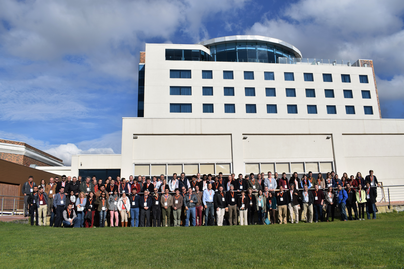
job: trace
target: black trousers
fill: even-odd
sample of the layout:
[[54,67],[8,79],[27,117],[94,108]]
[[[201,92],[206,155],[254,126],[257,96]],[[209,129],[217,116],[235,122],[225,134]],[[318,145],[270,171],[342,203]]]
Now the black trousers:
[[358,203],[359,211],[359,218],[360,218],[364,219],[365,217],[364,212],[365,204],[367,203]]
[[327,220],[330,218],[330,214],[332,218],[332,221],[334,221],[335,208],[335,204],[331,205],[332,204],[327,204],[327,209],[326,214],[327,212],[327,216],[326,220]]
[[154,208],[153,208],[152,212],[153,216],[152,227],[161,227],[161,209],[158,207]]
[[34,204],[29,206],[29,211],[31,220],[31,224],[33,227],[34,223],[34,212],[36,217],[35,223],[37,227],[38,225],[38,209],[37,204]]
[[57,205],[56,212],[56,216],[55,223],[54,227],[61,227],[62,222],[63,220],[63,216],[64,206],[59,205],[58,207]]
[[149,210],[141,209],[140,210],[140,220],[139,227],[145,227],[145,217],[147,218],[146,225],[146,227],[150,227],[150,208]]
[[254,225],[255,223],[254,218],[255,212],[256,210],[252,207],[251,206],[248,210],[248,225]]
[[348,219],[351,220],[352,220],[352,208],[354,211],[355,219],[358,219],[358,213],[356,203],[352,203],[354,204],[346,204],[346,205],[348,212],[348,217],[349,215]]

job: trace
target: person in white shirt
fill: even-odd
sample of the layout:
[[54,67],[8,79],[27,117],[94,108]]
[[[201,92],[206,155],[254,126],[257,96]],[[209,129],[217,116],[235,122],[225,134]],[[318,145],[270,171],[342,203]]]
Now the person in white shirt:
[[120,211],[121,219],[121,223],[122,227],[127,227],[128,221],[128,215],[130,211],[130,204],[129,199],[124,192],[118,202],[118,210]]
[[209,216],[210,215],[212,220],[214,220],[214,196],[215,192],[212,190],[212,186],[209,182],[207,189],[203,191],[203,204],[205,208],[205,226],[209,225],[208,224]]
[[174,192],[179,186],[179,180],[177,179],[177,175],[175,172],[173,175],[173,179],[171,179],[171,181],[169,183],[169,188],[171,192]]

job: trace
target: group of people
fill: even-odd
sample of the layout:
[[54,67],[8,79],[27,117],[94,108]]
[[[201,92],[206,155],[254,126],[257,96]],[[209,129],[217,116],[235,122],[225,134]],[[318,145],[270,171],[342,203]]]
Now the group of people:
[[24,213],[31,216],[31,225],[47,225],[47,217],[50,216],[49,225],[56,227],[105,227],[106,223],[111,227],[150,227],[218,225],[235,225],[276,224],[297,223],[301,220],[309,223],[321,221],[334,221],[335,212],[338,207],[341,220],[365,220],[364,212],[366,207],[367,219],[376,218],[376,209],[377,188],[380,184],[371,169],[364,179],[359,171],[356,176],[344,174],[341,179],[333,172],[327,173],[324,179],[321,173],[315,178],[311,172],[304,174],[300,179],[296,171],[289,179],[284,172],[280,178],[276,172],[273,177],[271,172],[245,175],[239,174],[237,178],[232,174],[224,178],[221,172],[217,176],[197,174],[188,179],[183,172],[178,178],[176,173],[167,181],[165,176],[148,178],[140,175],[136,181],[132,175],[127,180],[118,176],[115,180],[110,177],[104,181],[95,177],[78,178],[62,176],[60,182],[58,177],[50,179],[49,184],[42,179],[38,186],[31,175],[21,189],[24,195]]

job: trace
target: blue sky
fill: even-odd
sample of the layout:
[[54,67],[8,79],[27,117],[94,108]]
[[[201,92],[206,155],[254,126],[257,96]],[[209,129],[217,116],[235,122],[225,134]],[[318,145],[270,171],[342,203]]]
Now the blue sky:
[[404,1],[394,0],[298,0],[294,1],[268,0],[264,1],[238,0],[173,1],[147,0],[96,0],[26,1],[1,0],[0,8],[0,138],[23,141],[64,159],[69,164],[71,155],[81,153],[120,153],[122,117],[136,116],[137,72],[139,52],[143,50],[145,42],[192,43],[220,36],[240,34],[256,34],[279,38],[296,46],[303,53],[303,57],[347,60],[370,59],[374,61],[383,118],[404,118],[404,53],[404,32],[403,27]]

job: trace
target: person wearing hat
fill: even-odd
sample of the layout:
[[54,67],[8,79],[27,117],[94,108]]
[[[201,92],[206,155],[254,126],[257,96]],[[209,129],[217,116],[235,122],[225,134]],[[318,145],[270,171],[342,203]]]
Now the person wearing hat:
[[177,187],[175,190],[176,193],[174,197],[173,198],[173,206],[172,204],[173,211],[174,223],[174,227],[178,227],[180,226],[181,218],[181,212],[183,204],[183,197],[184,196],[180,195],[180,191]]

